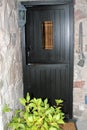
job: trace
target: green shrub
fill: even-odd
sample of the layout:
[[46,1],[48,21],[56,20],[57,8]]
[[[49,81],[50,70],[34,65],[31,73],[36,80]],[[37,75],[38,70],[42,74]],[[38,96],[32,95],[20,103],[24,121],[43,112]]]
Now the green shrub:
[[[61,130],[60,125],[63,124],[64,124],[64,114],[61,109],[63,100],[55,100],[56,104],[55,106],[50,106],[48,102],[48,99],[43,100],[40,98],[35,99],[37,98],[35,98],[31,99],[29,94],[28,92],[26,98],[20,98],[19,102],[23,105],[23,109],[21,110],[15,110],[15,113],[10,122],[7,126],[13,130]],[[7,110],[9,113],[7,106],[4,109],[5,112]]]

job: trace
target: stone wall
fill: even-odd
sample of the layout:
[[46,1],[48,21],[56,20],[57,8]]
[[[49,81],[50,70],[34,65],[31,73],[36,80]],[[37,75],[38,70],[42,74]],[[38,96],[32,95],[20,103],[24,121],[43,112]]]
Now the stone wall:
[[[79,119],[86,118],[87,120],[87,105],[85,103],[85,97],[87,94],[87,0],[75,0],[74,13],[74,31],[75,29],[74,37],[75,41],[74,44],[75,42],[74,55],[74,83],[73,100],[73,107],[74,117],[79,118]],[[78,63],[80,59],[79,58],[80,54],[79,56],[79,26],[80,22],[82,22],[83,32],[82,40],[83,42],[83,47],[84,57],[85,55],[84,62],[85,60],[83,67],[79,66]]]
[[3,107],[5,104],[9,104],[12,109],[14,109],[20,107],[18,101],[19,97],[22,97],[23,95],[23,89],[22,72],[22,56],[21,52],[20,35],[20,31],[18,27],[17,14],[17,4],[16,0],[0,0],[0,130],[7,130],[7,128],[5,128],[5,124],[8,122],[11,117],[11,114],[4,114],[2,111]]

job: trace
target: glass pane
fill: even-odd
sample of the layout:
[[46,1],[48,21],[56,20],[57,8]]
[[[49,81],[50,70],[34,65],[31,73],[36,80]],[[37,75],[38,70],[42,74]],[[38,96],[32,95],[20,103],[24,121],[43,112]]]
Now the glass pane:
[[43,24],[43,48],[46,49],[53,49],[53,25],[52,21],[44,21]]

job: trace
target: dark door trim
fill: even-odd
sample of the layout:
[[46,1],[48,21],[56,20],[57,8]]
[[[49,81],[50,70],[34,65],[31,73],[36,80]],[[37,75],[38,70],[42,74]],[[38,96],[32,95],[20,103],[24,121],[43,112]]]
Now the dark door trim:
[[49,0],[43,1],[44,0],[40,1],[30,1],[20,2],[26,7],[28,7],[40,5],[40,6],[43,5],[57,5],[70,3],[74,3],[74,0]]

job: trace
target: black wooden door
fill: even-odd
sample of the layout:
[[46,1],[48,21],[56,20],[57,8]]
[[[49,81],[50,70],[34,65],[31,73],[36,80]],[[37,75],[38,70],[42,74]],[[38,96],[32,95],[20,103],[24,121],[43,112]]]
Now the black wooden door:
[[[70,28],[71,25],[70,20],[71,16],[70,15],[70,5],[66,4],[64,5],[36,6],[28,7],[27,9],[27,13],[26,32],[26,57],[27,71],[27,81],[29,86],[26,86],[24,90],[25,90],[25,95],[28,90],[30,94],[36,97],[48,98],[50,103],[50,104],[54,104],[54,100],[57,98],[60,99],[60,98],[64,100],[64,105],[63,109],[66,114],[70,117],[72,117],[72,83],[71,79],[72,75],[72,64],[71,66],[72,60],[73,60],[71,51],[72,51],[71,47],[72,47],[71,43]],[[48,43],[47,42],[43,39],[47,38],[43,36],[43,23],[50,23],[49,27],[50,25],[51,31],[51,35],[50,33],[51,39]],[[49,42],[53,42],[52,43],[51,47],[48,48],[49,45],[48,45],[44,47],[44,45],[45,44],[49,44]],[[47,27],[48,26],[44,24],[45,28]],[[49,31],[48,32],[44,35],[48,35]],[[45,41],[46,42],[43,45],[44,40]]]

